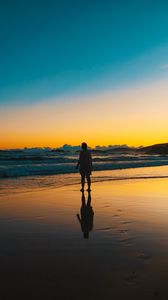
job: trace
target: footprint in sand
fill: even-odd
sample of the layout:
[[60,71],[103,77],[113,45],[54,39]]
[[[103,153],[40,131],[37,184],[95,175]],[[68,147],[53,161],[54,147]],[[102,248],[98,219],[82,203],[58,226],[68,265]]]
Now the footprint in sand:
[[127,237],[121,237],[119,240],[119,242],[124,244],[126,246],[131,246],[134,244],[132,242],[133,238]]
[[135,271],[132,271],[130,274],[123,278],[125,282],[126,281],[128,283],[135,283],[135,281],[137,278]]
[[149,255],[142,252],[139,252],[136,256],[138,259],[147,260],[151,258]]
[[109,231],[113,229],[115,229],[115,227],[101,227],[103,228],[98,228],[95,230],[100,231]]
[[128,229],[123,229],[119,231],[121,234],[127,234],[128,233]]
[[119,223],[124,224],[130,224],[134,222],[135,221],[129,220],[131,221],[127,220],[129,221],[124,221],[124,220]]

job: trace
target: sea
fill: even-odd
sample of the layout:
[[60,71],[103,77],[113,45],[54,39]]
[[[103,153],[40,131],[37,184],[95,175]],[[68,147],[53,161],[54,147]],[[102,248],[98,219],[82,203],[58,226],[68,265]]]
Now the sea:
[[[66,185],[76,184],[80,183],[80,178],[79,173],[76,167],[79,157],[79,151],[61,151],[48,148],[39,148],[29,149],[4,150],[0,150],[0,193],[22,191],[26,191],[32,188],[42,189],[48,187],[58,187]],[[111,180],[119,180],[139,178],[167,177],[168,171],[168,155],[148,155],[135,152],[129,153],[109,153],[109,151],[92,151],[93,167],[92,182]]]

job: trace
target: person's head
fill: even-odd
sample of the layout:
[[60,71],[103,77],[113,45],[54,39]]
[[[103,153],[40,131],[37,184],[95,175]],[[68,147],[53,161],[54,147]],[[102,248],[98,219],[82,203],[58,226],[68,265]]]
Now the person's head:
[[81,146],[81,147],[83,150],[87,150],[87,145],[84,141]]

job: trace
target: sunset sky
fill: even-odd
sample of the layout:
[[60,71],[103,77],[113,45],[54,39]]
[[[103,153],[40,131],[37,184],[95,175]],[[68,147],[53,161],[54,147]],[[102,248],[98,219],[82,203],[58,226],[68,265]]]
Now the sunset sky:
[[77,145],[85,140],[90,146],[114,144],[126,144],[134,146],[168,142],[168,0],[154,1],[145,0],[138,1],[82,0],[31,0],[17,1],[7,0],[0,3],[0,35],[1,39],[0,60],[0,148],[39,147],[47,146],[56,147],[65,144]]

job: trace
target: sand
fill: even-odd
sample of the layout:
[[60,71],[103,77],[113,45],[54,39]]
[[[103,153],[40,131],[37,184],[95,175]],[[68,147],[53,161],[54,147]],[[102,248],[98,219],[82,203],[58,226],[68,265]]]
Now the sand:
[[[0,271],[1,277],[0,288],[0,299],[81,299],[163,299],[168,299],[168,288],[167,284],[168,270],[168,179],[138,179],[134,180],[122,180],[102,182],[92,184],[91,201],[87,208],[83,206],[83,228],[78,220],[81,216],[82,195],[78,184],[55,188],[25,192],[7,194],[0,197],[0,238],[1,242],[0,255]],[[84,192],[86,203],[88,199],[88,193]],[[82,228],[86,229],[85,237]]]

